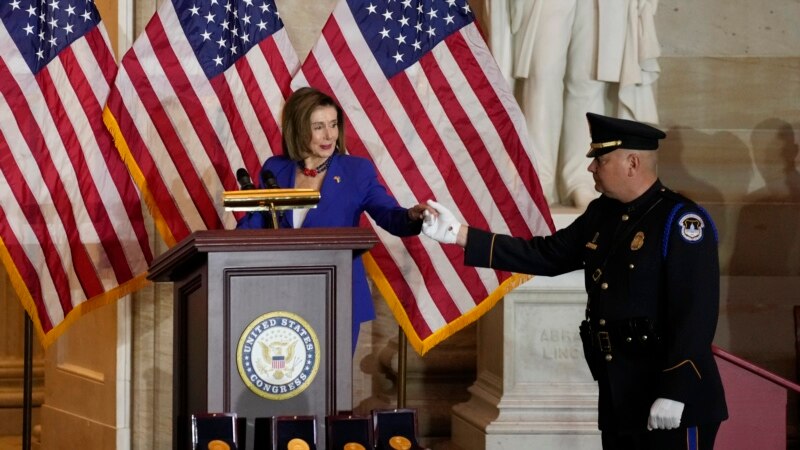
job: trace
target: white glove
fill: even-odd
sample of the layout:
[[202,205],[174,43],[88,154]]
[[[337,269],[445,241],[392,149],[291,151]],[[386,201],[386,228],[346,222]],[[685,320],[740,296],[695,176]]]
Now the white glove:
[[654,402],[650,409],[650,415],[648,421],[648,430],[659,429],[674,429],[680,427],[681,416],[684,409],[684,403],[664,398],[657,398]]
[[430,238],[442,243],[451,244],[456,243],[457,235],[462,225],[449,210],[440,204],[432,200],[428,200],[427,204],[438,212],[438,218],[426,210],[423,215],[422,232]]

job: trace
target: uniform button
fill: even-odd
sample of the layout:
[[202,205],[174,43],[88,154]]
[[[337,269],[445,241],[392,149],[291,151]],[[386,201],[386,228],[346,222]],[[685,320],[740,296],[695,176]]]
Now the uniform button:
[[609,362],[613,359],[613,356],[610,354],[606,354],[605,356],[605,360]]
[[634,269],[635,267],[635,265],[633,264],[629,264],[629,269]]
[[629,220],[629,216],[627,214],[623,214],[621,218],[622,221],[627,221]]
[[605,326],[606,322],[606,320],[604,319],[600,319],[598,322],[599,325],[601,326]]
[[601,284],[601,289],[604,290],[608,289],[608,283],[605,283],[605,282]]

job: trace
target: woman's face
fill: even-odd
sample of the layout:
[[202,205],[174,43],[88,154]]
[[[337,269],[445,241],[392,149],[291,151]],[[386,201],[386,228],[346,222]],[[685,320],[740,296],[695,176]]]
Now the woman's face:
[[336,108],[332,106],[320,106],[313,111],[310,118],[311,124],[311,139],[309,143],[309,149],[312,157],[324,159],[329,157],[334,153],[339,133],[338,121]]

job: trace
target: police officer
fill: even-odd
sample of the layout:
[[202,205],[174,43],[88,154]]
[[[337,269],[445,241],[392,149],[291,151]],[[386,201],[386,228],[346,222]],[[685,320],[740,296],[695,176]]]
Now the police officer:
[[587,117],[592,139],[588,169],[592,174],[596,190],[602,194],[570,225],[550,236],[527,239],[497,234],[462,225],[447,208],[433,201],[428,202],[438,213],[426,217],[422,232],[441,243],[456,243],[465,248],[465,264],[506,271],[553,276],[583,268],[588,299],[585,318],[580,327],[586,360],[599,387],[599,424],[604,449],[712,449],[720,423],[728,417],[723,389],[711,347],[717,323],[719,303],[719,269],[716,228],[707,212],[692,201],[664,187],[657,176],[657,151],[659,140],[666,136],[662,131],[642,123],[588,113]]

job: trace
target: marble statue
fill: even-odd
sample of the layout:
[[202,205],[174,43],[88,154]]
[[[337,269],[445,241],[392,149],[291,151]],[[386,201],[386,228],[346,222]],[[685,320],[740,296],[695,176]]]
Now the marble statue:
[[550,204],[574,205],[582,209],[597,196],[591,176],[586,169],[589,162],[585,157],[591,139],[585,121],[586,111],[645,122],[658,124],[654,87],[659,74],[658,58],[660,51],[654,21],[658,0],[486,0],[491,32],[490,45],[501,69],[519,84],[517,92],[527,124],[543,190]]

